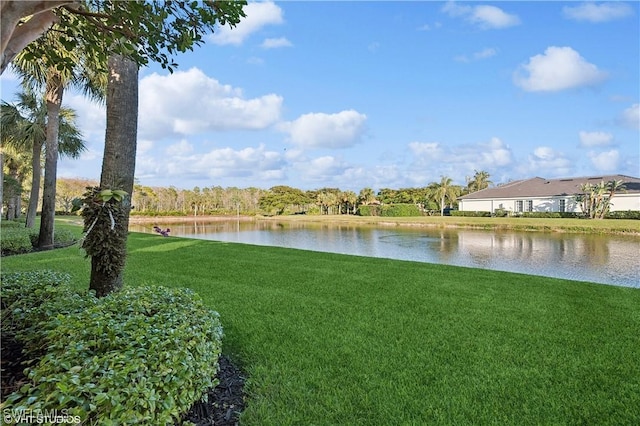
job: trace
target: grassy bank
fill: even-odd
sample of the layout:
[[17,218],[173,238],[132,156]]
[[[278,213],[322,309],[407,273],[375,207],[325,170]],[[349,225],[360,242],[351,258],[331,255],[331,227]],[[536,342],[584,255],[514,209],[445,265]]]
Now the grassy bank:
[[[246,425],[339,424],[640,424],[640,366],[636,357],[640,342],[640,290],[485,270],[197,240],[134,233],[130,235],[126,286],[161,285],[193,288],[219,313],[226,333],[223,350],[241,365],[248,375],[248,406],[241,420]],[[78,289],[86,289],[90,265],[76,246],[64,249],[3,258],[3,272],[48,268],[71,273]]]
[[317,222],[356,225],[432,227],[439,228],[462,228],[496,230],[531,231],[560,232],[595,233],[618,233],[640,235],[640,221],[627,219],[611,219],[595,220],[564,218],[558,218],[480,217],[429,216],[417,217],[379,217],[347,215],[328,215],[324,216],[304,215],[292,215],[289,216],[260,217],[259,220],[303,222]]

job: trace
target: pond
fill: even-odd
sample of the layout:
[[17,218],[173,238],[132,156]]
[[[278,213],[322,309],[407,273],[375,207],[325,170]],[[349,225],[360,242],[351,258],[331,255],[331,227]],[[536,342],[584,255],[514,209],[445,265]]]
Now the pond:
[[444,264],[513,272],[640,288],[640,237],[634,236],[531,232],[501,232],[478,230],[355,226],[264,221],[233,221],[143,224],[131,224],[130,231],[153,233],[153,225],[171,229],[170,235],[183,237],[270,246],[275,246],[336,253]]

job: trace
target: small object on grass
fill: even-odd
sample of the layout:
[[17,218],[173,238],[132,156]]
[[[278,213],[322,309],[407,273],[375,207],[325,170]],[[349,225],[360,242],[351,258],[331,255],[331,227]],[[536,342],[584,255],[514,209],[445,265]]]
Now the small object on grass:
[[168,237],[169,235],[170,229],[168,228],[165,230],[162,229],[156,225],[153,228],[155,232],[159,233],[165,237]]

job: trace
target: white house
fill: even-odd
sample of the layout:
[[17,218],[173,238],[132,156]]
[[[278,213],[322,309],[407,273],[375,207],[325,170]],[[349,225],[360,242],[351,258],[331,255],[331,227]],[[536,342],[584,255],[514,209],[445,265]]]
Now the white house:
[[492,213],[499,209],[514,212],[581,212],[580,204],[575,201],[575,195],[582,193],[581,185],[589,183],[595,185],[603,181],[622,181],[626,189],[615,194],[611,200],[610,211],[640,211],[640,179],[623,175],[606,175],[602,176],[555,179],[546,179],[539,177],[515,181],[478,191],[459,198],[459,211],[484,211]]

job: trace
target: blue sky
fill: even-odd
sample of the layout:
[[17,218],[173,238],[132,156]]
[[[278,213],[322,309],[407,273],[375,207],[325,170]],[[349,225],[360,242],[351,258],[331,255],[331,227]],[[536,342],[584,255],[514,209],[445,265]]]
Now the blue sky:
[[[139,132],[136,177],[142,185],[187,188],[211,186],[268,187],[286,185],[304,189],[331,187],[353,190],[425,186],[445,175],[462,186],[475,169],[488,171],[494,184],[534,176],[548,177],[592,176],[617,173],[640,177],[640,11],[638,2],[376,2],[284,2],[249,3],[245,20],[233,31],[223,28],[207,38],[206,44],[176,58],[180,67],[172,74],[153,66],[141,70]],[[64,102],[77,110],[89,149],[79,161],[61,160],[58,176],[99,178],[104,136],[104,109],[70,92]],[[8,74],[2,76],[2,99],[11,101],[17,82]]]

